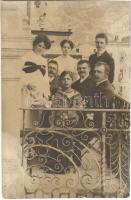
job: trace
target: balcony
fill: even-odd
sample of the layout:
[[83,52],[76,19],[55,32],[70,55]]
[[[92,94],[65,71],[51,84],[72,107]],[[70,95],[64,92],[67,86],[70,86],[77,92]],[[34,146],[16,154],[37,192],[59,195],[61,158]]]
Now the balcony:
[[[20,133],[22,152],[22,165],[32,180],[35,187],[34,191],[30,191],[28,187],[25,186],[25,193],[26,197],[33,196],[34,197],[40,190],[43,197],[55,197],[59,198],[66,197],[126,197],[129,195],[129,141],[130,143],[129,134],[129,120],[129,107],[124,107],[120,109],[117,108],[113,109],[98,109],[66,108],[21,108],[23,115],[21,135]],[[26,124],[27,117],[31,112],[35,117],[29,127]]]

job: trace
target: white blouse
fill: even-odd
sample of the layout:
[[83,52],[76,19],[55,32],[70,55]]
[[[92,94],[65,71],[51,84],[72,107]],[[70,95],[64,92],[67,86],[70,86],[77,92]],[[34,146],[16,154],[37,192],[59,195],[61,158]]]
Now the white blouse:
[[23,65],[22,68],[24,68],[24,63],[28,61],[32,62],[38,65],[45,65],[46,72],[45,76],[43,76],[40,70],[36,70],[35,72],[30,73],[26,73],[23,71],[22,70],[21,82],[22,86],[21,87],[25,85],[30,85],[35,86],[37,92],[38,92],[42,95],[43,95],[48,98],[48,97],[50,94],[50,90],[49,79],[47,69],[47,63],[46,59],[41,56],[36,54],[32,51],[30,52],[29,52],[23,57],[22,61]]
[[60,56],[59,56],[56,58],[54,59],[57,61],[58,65],[58,73],[61,74],[63,70],[64,72],[66,70],[67,71],[71,71],[75,73],[77,73],[77,60],[73,58],[70,56],[65,57],[62,55]]

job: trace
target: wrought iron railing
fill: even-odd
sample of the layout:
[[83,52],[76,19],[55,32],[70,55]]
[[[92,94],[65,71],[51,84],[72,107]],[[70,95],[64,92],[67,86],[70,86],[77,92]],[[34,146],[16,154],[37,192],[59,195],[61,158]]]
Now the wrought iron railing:
[[[22,164],[26,169],[31,177],[39,180],[43,186],[41,190],[43,193],[44,198],[48,192],[49,197],[83,197],[81,196],[90,197],[119,197],[117,196],[125,197],[129,195],[129,142],[130,144],[129,135],[129,126],[130,117],[129,109],[93,109],[71,108],[20,108],[23,112],[23,127],[21,131],[22,159]],[[26,114],[38,112],[41,117],[32,122],[32,127],[25,127]],[[28,192],[25,186],[25,193],[28,195]],[[33,192],[36,194],[39,187]]]

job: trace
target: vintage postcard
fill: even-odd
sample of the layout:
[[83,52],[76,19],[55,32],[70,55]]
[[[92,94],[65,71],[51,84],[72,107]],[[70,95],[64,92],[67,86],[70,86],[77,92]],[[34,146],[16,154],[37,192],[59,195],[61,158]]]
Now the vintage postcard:
[[2,76],[1,80],[2,88],[2,192],[4,198],[83,198],[129,197],[130,179],[129,173],[130,147],[130,139],[129,134],[130,124],[130,49],[130,17],[131,1],[101,1],[75,0],[55,1],[3,0],[1,3],[1,70]]

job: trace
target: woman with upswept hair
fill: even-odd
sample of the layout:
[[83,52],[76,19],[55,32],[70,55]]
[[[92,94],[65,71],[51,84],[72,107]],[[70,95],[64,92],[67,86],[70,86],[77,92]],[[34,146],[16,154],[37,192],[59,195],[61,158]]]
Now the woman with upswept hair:
[[75,74],[73,74],[75,79],[77,79],[77,72],[76,68],[77,64],[77,60],[75,59],[70,55],[72,50],[73,50],[74,46],[74,44],[71,40],[67,39],[65,39],[61,41],[60,44],[61,49],[62,53],[61,55],[54,59],[57,61],[59,67],[58,74],[59,72],[59,76],[62,72],[63,71],[71,71]]
[[[21,106],[25,108],[26,107],[36,107],[34,108],[41,107],[50,107],[50,103],[49,99],[50,93],[50,89],[48,73],[47,66],[47,61],[44,57],[45,52],[49,49],[51,48],[51,43],[49,39],[46,35],[37,35],[33,41],[32,50],[25,55],[22,60],[22,69],[20,85],[21,89]],[[25,126],[29,127],[28,128],[36,126],[39,126],[39,123],[41,119],[42,114],[40,111],[34,110],[36,111],[29,110],[31,111],[27,113],[25,122],[26,122]]]
[[[50,90],[48,74],[47,69],[47,62],[45,58],[44,57],[45,52],[49,49],[51,48],[51,43],[49,39],[46,35],[37,35],[34,40],[33,42],[33,46],[32,51],[29,52],[24,56],[23,61],[22,72],[21,85],[22,83],[21,88],[26,88],[29,93],[30,93],[31,97],[31,102],[27,102],[27,104],[31,104],[30,106],[44,105],[47,102],[47,105],[44,106],[48,106],[48,98],[50,94]],[[47,85],[46,86],[46,87],[43,86]],[[45,101],[46,98],[47,101]]]

